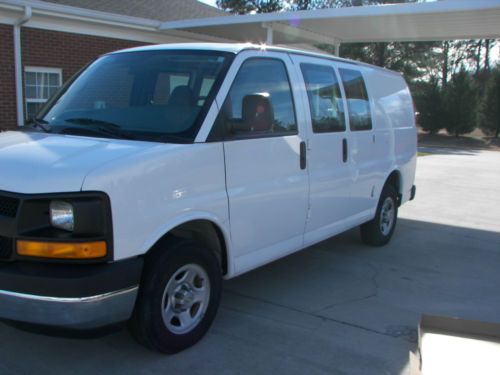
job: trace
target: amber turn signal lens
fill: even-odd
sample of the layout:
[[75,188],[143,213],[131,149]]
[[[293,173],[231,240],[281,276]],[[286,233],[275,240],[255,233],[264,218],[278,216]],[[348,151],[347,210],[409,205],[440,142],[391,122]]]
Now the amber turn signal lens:
[[88,259],[101,258],[105,256],[107,252],[106,243],[105,241],[75,243],[43,242],[39,242],[19,240],[17,242],[17,253],[20,255],[47,258],[72,259]]

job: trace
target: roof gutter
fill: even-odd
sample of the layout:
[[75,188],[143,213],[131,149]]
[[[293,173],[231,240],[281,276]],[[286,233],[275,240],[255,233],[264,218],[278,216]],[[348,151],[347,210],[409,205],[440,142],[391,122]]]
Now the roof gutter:
[[128,16],[93,10],[35,0],[0,0],[0,7],[4,7],[12,9],[20,9],[30,7],[33,14],[47,15],[60,18],[64,18],[84,20],[90,22],[122,26],[150,31],[158,31],[162,23],[161,21]]
[[14,44],[15,75],[16,89],[16,101],[17,123],[18,126],[24,126],[25,119],[24,118],[24,110],[23,105],[24,101],[23,90],[22,63],[21,34],[21,26],[27,23],[31,19],[32,15],[32,8],[29,6],[25,6],[23,16],[17,20],[14,24],[13,32]]

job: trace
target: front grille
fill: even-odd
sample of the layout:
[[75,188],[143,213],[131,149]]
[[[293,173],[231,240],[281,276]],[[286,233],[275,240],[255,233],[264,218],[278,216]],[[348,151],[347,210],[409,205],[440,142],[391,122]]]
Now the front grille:
[[0,195],[0,215],[10,217],[16,217],[17,212],[19,205],[19,199],[9,197]]
[[11,238],[0,236],[0,259],[6,259],[10,257],[12,252],[13,242]]

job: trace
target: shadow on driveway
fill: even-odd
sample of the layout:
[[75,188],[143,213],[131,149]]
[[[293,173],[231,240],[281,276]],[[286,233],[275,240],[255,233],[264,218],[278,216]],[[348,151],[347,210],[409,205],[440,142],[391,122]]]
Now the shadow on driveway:
[[437,155],[460,155],[471,156],[479,154],[482,150],[452,148],[442,147],[420,146],[418,148],[418,152],[427,153]]

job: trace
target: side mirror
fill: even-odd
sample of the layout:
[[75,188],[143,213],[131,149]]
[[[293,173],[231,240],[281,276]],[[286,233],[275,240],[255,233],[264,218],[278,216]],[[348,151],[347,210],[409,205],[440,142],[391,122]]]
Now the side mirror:
[[247,95],[243,98],[242,105],[242,121],[246,131],[255,132],[253,131],[265,132],[270,131],[273,125],[274,117],[271,102],[269,98],[269,94],[258,94]]

